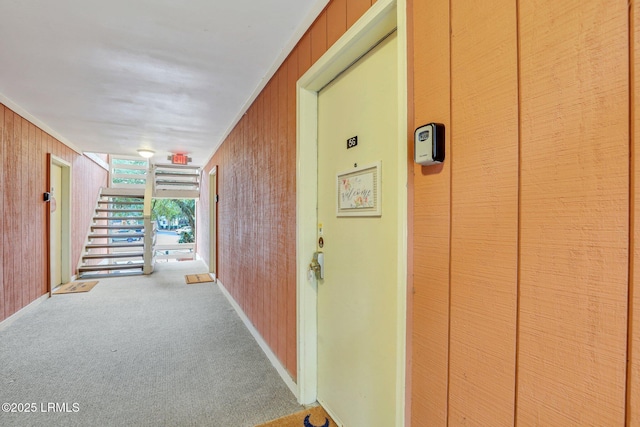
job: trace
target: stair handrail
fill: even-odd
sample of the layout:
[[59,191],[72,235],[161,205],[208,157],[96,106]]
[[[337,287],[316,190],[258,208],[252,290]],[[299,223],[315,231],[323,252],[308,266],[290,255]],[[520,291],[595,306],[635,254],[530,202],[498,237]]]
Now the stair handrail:
[[[155,252],[156,228],[156,223],[151,220],[152,216],[152,202],[154,187],[153,179],[146,179],[143,210],[144,226],[144,254],[143,259],[144,261],[143,274],[147,275],[152,273],[154,269],[154,264],[155,260],[154,256]],[[152,176],[152,170],[153,166],[149,161],[147,175],[148,177]]]

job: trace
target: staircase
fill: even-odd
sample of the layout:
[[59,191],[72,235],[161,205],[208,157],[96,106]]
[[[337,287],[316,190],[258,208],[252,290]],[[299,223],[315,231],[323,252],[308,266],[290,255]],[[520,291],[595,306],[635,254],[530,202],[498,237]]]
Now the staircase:
[[153,270],[155,259],[156,222],[151,222],[151,198],[198,198],[200,189],[200,169],[194,166],[182,165],[151,165],[140,157],[110,156],[109,171],[110,179],[109,188],[102,188],[85,244],[85,248],[77,267],[78,279],[127,275],[150,274]]
[[191,198],[195,199],[199,198],[200,186],[200,171],[199,167],[186,165],[158,164],[152,166],[152,173],[154,177],[153,196],[157,198]]
[[106,277],[118,275],[130,275],[143,274],[144,268],[144,256],[145,228],[143,212],[144,198],[144,189],[103,188],[99,197],[85,246],[85,251],[82,256],[77,270],[79,278],[85,279],[97,277]]

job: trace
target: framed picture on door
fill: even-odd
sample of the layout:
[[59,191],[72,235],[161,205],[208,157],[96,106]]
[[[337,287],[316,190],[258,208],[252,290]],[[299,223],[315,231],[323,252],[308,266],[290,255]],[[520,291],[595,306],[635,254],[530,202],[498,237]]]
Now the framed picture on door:
[[337,217],[354,216],[381,216],[380,190],[381,174],[381,161],[375,163],[345,171],[337,174]]

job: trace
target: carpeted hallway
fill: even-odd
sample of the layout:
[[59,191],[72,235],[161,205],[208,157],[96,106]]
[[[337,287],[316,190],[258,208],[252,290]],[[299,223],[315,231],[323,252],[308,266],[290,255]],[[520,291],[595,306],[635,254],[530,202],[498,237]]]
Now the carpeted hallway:
[[[87,293],[56,295],[36,306],[28,308],[14,320],[0,324],[0,403],[4,406],[0,416],[0,425],[23,426],[211,426],[231,427],[252,426],[302,409],[216,285],[209,283],[186,285],[183,275],[207,271],[200,261],[157,264],[155,273],[149,276],[100,279],[100,283]],[[5,412],[6,403],[15,403],[22,413]]]

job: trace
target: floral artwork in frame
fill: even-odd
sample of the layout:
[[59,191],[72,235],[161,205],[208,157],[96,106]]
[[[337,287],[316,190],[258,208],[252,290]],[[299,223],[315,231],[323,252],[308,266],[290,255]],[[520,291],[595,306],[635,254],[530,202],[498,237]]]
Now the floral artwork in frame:
[[337,216],[381,216],[380,190],[381,161],[377,163],[353,169],[337,174],[337,192],[338,196],[337,205]]

